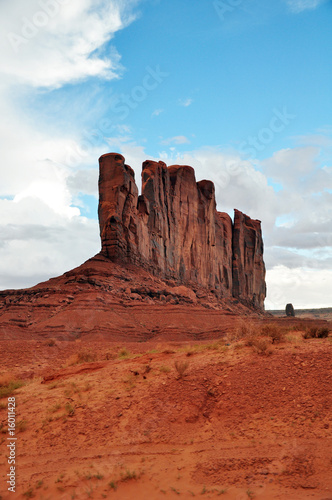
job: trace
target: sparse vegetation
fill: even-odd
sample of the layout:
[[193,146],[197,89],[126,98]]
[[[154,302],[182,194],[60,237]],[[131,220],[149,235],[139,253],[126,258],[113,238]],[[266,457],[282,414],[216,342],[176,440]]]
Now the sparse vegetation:
[[271,338],[273,344],[276,342],[281,342],[285,340],[285,329],[284,329],[277,325],[273,324],[266,324],[268,325],[264,325],[261,329],[261,335]]
[[296,331],[304,331],[306,328],[304,324],[304,323],[300,322],[302,323],[297,323],[291,327],[291,330]]
[[82,350],[77,353],[73,354],[68,360],[67,365],[71,366],[84,363],[94,362],[98,359],[96,354],[91,352],[92,351],[86,351]]
[[179,491],[175,488],[174,487],[170,487],[171,490],[178,495],[180,495],[180,491]]
[[52,347],[56,345],[56,340],[53,338],[51,338],[46,341],[46,346]]
[[317,338],[327,338],[329,334],[329,329],[326,327],[320,327],[322,328],[316,327],[311,327],[306,329],[302,336],[304,339]]
[[118,487],[116,482],[113,480],[111,481],[110,481],[109,485],[110,489],[114,489],[112,490],[116,491]]
[[124,358],[128,358],[130,354],[129,351],[125,348],[123,348],[119,351],[118,356],[118,357],[124,359]]
[[270,347],[270,343],[266,340],[268,339],[260,338],[256,338],[252,340],[252,344],[251,344],[255,351],[256,352],[259,354],[265,355],[269,355],[273,352],[272,351]]
[[101,474],[100,473],[92,474],[90,472],[85,475],[85,479],[89,480],[94,479],[100,480],[103,479],[104,476]]
[[75,409],[68,401],[65,406],[65,409],[67,413],[69,416],[73,416],[75,412]]
[[121,473],[121,479],[122,481],[126,481],[135,479],[136,481],[137,477],[136,472],[134,471],[130,471],[128,468],[125,473]]
[[56,388],[60,385],[59,384],[58,382],[54,382],[50,384],[49,384],[47,388],[49,389],[47,390],[51,390]]
[[187,361],[175,361],[174,365],[178,374],[178,377],[181,378],[182,378],[189,365],[189,362]]
[[5,398],[11,396],[14,392],[17,389],[23,386],[24,382],[20,380],[13,379],[13,377],[9,374],[3,374],[1,375],[0,376],[0,398]]
[[258,332],[258,328],[256,324],[252,321],[245,320],[241,320],[238,324],[234,331],[228,333],[227,335],[227,339],[230,343],[231,342],[250,337],[256,336]]
[[159,367],[160,372],[165,373],[169,373],[171,371],[170,367],[166,366],[163,366]]
[[23,497],[24,496],[27,498],[32,498],[34,497],[34,493],[33,488],[30,487],[27,491],[23,493]]
[[48,410],[50,413],[54,413],[58,411],[60,408],[61,410],[61,405],[62,404],[58,403],[56,404],[51,408]]
[[117,355],[116,354],[111,352],[107,352],[105,355],[105,359],[108,360],[112,360],[116,359]]
[[129,391],[133,390],[136,386],[135,380],[136,380],[134,375],[130,374],[124,379],[123,380],[123,381],[126,385],[126,390]]

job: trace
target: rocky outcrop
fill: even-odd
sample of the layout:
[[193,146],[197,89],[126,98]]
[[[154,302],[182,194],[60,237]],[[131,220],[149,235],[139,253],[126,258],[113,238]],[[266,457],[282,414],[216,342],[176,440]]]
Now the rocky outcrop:
[[102,248],[101,253],[111,260],[131,263],[149,270],[160,277],[176,279],[181,284],[197,284],[215,292],[220,297],[234,297],[259,308],[263,308],[265,295],[265,268],[263,260],[263,246],[260,223],[235,210],[234,225],[228,214],[217,212],[216,207],[214,184],[210,181],[204,180],[196,182],[194,169],[189,166],[174,165],[167,167],[164,162],[144,161],[142,171],[142,194],[139,196],[133,169],[125,164],[125,159],[120,154],[112,153],[101,156],[99,160],[100,166],[99,189],[99,206],[98,210]]
[[254,220],[237,210],[235,212],[233,230],[233,296],[244,299],[251,302],[253,306],[262,307],[266,295],[265,272],[265,267],[263,259],[263,244],[260,221]]

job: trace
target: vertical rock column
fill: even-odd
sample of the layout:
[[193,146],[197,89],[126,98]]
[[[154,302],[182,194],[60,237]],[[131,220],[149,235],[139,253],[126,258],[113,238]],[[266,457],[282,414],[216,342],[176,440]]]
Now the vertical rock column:
[[219,257],[220,264],[219,269],[219,280],[221,284],[221,289],[224,296],[228,297],[232,296],[233,280],[232,272],[233,250],[232,246],[233,236],[233,223],[231,218],[227,213],[217,212],[215,224],[216,230],[216,251]]
[[139,261],[137,230],[136,222],[137,212],[138,191],[135,181],[134,171],[126,164],[123,156],[115,153],[110,153],[100,157],[99,162],[100,167],[99,182],[99,201],[98,212],[102,249],[102,253],[110,259],[119,259],[135,261]]
[[235,211],[233,230],[233,296],[242,300],[253,306],[260,308],[264,308],[264,300],[266,295],[265,274],[265,267],[263,259],[263,244],[260,221],[252,219],[236,209]]
[[166,165],[163,161],[157,162],[148,160],[143,163],[142,170],[142,195],[147,202],[149,207],[149,212],[147,222],[148,233],[147,235],[148,239],[147,243],[149,250],[147,257],[150,263],[164,274],[171,273],[172,261],[171,237],[175,230],[171,206],[170,183],[169,173]]

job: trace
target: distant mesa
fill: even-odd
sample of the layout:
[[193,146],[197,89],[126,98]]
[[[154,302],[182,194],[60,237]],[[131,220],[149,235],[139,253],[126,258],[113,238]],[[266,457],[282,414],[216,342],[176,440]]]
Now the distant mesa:
[[233,223],[228,213],[216,212],[215,190],[213,182],[206,180],[196,182],[194,168],[184,165],[174,165],[167,167],[164,162],[144,161],[142,168],[142,194],[139,195],[133,169],[125,163],[125,158],[117,153],[109,153],[100,157],[99,194],[99,204],[98,211],[102,249],[101,254],[111,260],[117,262],[130,263],[149,271],[163,279],[174,279],[179,283],[191,287],[199,285],[213,292],[219,298],[236,298],[249,307],[264,309],[264,300],[266,295],[265,272],[261,223],[236,210]]

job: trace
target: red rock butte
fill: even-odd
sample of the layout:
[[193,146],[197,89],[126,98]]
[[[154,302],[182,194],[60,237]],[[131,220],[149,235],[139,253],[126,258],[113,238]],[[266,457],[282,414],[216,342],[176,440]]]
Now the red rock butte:
[[167,167],[165,163],[146,160],[142,167],[142,194],[139,195],[133,169],[125,163],[125,157],[116,153],[109,153],[101,156],[99,160],[100,171],[99,180],[99,204],[98,211],[102,249],[101,254],[114,262],[134,264],[163,279],[174,279],[179,283],[192,287],[201,286],[213,292],[218,298],[236,298],[249,307],[264,309],[264,300],[266,295],[265,272],[261,223],[235,209],[234,222],[228,214],[216,210],[215,190],[213,182],[206,180],[196,182],[194,169],[190,166],[174,165]]

